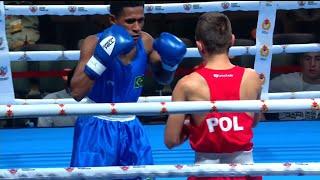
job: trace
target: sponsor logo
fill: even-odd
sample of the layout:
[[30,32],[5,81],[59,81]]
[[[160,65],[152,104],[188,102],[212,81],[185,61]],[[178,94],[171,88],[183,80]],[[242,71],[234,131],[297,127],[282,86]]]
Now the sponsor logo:
[[69,12],[73,13],[77,10],[76,6],[68,6],[68,8]]
[[0,78],[3,77],[5,77],[7,74],[8,68],[5,66],[0,66]]
[[190,4],[183,4],[183,6],[184,10],[189,11],[191,9],[192,5]]
[[39,9],[39,11],[45,12],[49,10],[44,6],[40,6]]
[[29,10],[33,13],[35,13],[38,9],[38,7],[33,5],[31,6],[29,6]]
[[239,8],[240,7],[239,3],[232,3],[229,5],[233,8]]
[[262,24],[262,28],[265,30],[269,30],[271,26],[271,23],[269,19],[265,19]]
[[307,1],[307,4],[310,5],[317,5],[317,1]]
[[197,9],[201,9],[203,8],[199,5],[201,4],[193,4],[192,8],[195,10]]
[[260,50],[260,55],[265,57],[269,55],[269,51],[270,51],[268,47],[269,46],[263,45]]
[[78,7],[78,12],[87,12],[87,9],[84,7]]
[[216,78],[231,78],[235,75],[231,74],[213,74],[213,77]]
[[146,9],[147,12],[149,12],[153,11],[153,6],[147,6]]
[[3,46],[3,39],[4,38],[0,37],[0,50],[2,50],[6,47]]
[[116,42],[115,37],[111,36],[109,36],[107,37],[100,42],[100,44],[104,50],[108,55],[112,55],[111,54],[114,48],[115,42]]
[[228,2],[223,2],[222,4],[221,2],[221,7],[224,9],[228,9],[230,7],[230,3]]
[[134,88],[142,88],[143,86],[144,80],[144,76],[137,76],[135,79],[134,84]]
[[162,6],[155,6],[155,10],[158,11],[163,11],[164,9],[163,10]]

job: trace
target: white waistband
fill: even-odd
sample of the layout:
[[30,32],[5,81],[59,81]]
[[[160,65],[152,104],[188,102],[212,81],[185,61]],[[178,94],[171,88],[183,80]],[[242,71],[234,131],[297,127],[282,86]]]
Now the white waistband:
[[[131,121],[135,119],[137,117],[134,115],[96,115],[98,116],[93,116],[102,120],[113,121],[117,121],[122,122]],[[87,102],[85,103],[95,103],[94,101],[87,97]]]
[[134,115],[96,115],[98,116],[93,116],[102,120],[113,121],[117,121],[122,122],[131,121],[135,119],[137,117]]
[[209,153],[195,152],[195,163],[202,164],[209,164],[228,163],[253,163],[253,159],[252,150],[248,151],[241,151],[230,153]]

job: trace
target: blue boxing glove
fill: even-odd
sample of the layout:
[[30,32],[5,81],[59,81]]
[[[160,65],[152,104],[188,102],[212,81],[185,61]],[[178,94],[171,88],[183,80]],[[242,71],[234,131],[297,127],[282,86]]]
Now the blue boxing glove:
[[170,33],[164,32],[162,33],[161,33],[159,38],[155,39],[153,46],[153,47],[158,53],[160,55],[163,69],[167,70],[168,71],[175,71],[183,59],[184,56],[187,50],[186,46],[180,39]]
[[87,74],[90,79],[94,80],[101,76],[106,69],[109,63],[117,56],[121,54],[125,54],[129,52],[134,46],[134,41],[132,37],[125,28],[119,25],[112,25],[111,27],[104,30],[101,35],[96,46],[93,56],[89,60],[86,65],[84,70],[85,74]]

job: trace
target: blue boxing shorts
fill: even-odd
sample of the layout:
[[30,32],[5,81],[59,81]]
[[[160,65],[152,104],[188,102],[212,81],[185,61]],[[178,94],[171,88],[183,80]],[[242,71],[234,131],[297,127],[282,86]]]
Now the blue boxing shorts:
[[148,138],[145,133],[142,125],[136,116],[122,116],[118,115],[116,116],[80,116],[77,120],[75,127],[73,141],[73,146],[71,163],[71,167],[87,167],[110,166],[146,165],[153,165],[153,160],[151,148]]

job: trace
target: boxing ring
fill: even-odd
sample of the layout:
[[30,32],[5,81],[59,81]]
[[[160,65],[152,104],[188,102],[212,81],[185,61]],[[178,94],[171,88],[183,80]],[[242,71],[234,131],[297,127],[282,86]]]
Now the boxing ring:
[[[17,129],[0,129],[0,179],[33,178],[71,178],[124,177],[139,175],[157,176],[161,179],[181,179],[191,174],[200,175],[263,175],[265,179],[281,179],[286,176],[291,179],[320,179],[320,141],[319,137],[320,133],[320,121],[306,121],[261,122],[255,130],[254,143],[254,158],[255,164],[232,164],[194,165],[194,154],[187,142],[173,150],[167,150],[163,143],[164,125],[145,125],[146,130],[152,144],[155,166],[137,166],[89,168],[68,168],[71,155],[73,128],[39,128]],[[319,2],[303,1],[281,2],[268,1],[264,2],[217,2],[197,3],[147,4],[145,8],[146,13],[191,13],[212,11],[236,11],[240,10],[249,11],[258,10],[259,14],[257,30],[257,41],[256,46],[246,47],[232,47],[229,54],[233,56],[246,55],[256,55],[255,68],[258,72],[264,73],[267,79],[263,89],[263,100],[227,102],[220,101],[214,102],[170,102],[170,97],[143,97],[139,99],[140,103],[96,104],[77,103],[71,99],[57,100],[33,100],[15,99],[12,95],[13,90],[9,83],[4,85],[9,89],[0,88],[0,94],[2,98],[6,95],[0,106],[0,118],[25,117],[83,114],[110,114],[165,115],[165,114],[186,112],[231,111],[272,112],[302,110],[310,110],[319,112],[320,106],[319,92],[276,93],[272,94],[267,92],[270,77],[271,55],[285,53],[320,52],[319,43],[272,46],[272,35],[276,10],[279,9],[320,8]],[[1,11],[9,15],[64,15],[107,14],[108,6],[90,6],[74,5],[70,6],[58,5],[46,6],[42,5],[32,6],[2,6]],[[40,61],[79,60],[79,51],[29,51],[27,52],[7,52],[7,63],[11,61]],[[2,78],[1,83],[12,80],[10,66],[2,62],[1,67],[7,68],[6,74]],[[189,48],[185,57],[199,57],[198,51],[194,48]],[[263,23],[267,16],[270,24]],[[5,40],[2,46],[6,46]]]
[[[28,129],[20,129],[0,130],[0,142],[1,146],[0,151],[0,168],[43,168],[68,167],[70,161],[72,144],[73,128],[32,128]],[[320,129],[316,128],[320,126],[320,121],[291,121],[289,122],[263,122],[254,129],[255,134],[254,139],[255,146],[254,151],[254,159],[256,163],[268,163],[303,162],[320,162],[320,139],[319,141]],[[164,146],[163,139],[164,125],[146,125],[146,132],[150,139],[154,154],[154,160],[156,165],[177,164],[192,164],[194,160],[194,156],[193,152],[190,148],[188,142],[173,150],[169,150]],[[310,179],[314,180],[319,179],[319,176],[289,176],[288,179]],[[282,179],[287,177],[279,176],[265,176],[264,179]],[[174,178],[177,179],[184,179],[182,178]]]

